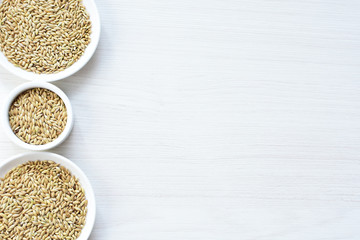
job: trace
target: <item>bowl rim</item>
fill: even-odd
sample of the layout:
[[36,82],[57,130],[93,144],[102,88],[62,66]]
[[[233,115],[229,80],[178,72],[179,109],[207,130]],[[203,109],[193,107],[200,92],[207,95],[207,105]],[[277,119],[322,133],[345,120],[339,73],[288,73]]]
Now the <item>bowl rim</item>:
[[[43,161],[48,160],[53,161],[67,168],[79,181],[81,185],[84,189],[86,198],[88,201],[86,220],[86,222],[82,230],[80,235],[76,240],[84,240],[88,239],[91,233],[95,223],[96,213],[96,201],[95,194],[93,190],[92,186],[88,178],[84,172],[72,161],[65,157],[61,155],[49,152],[28,152],[24,153],[18,154],[0,162],[0,170],[3,170],[3,168],[10,168],[6,172],[10,171],[13,168],[23,163],[30,161],[36,161],[34,159],[41,160]],[[33,158],[28,160],[24,159],[25,157]],[[15,163],[19,158],[21,163]],[[0,177],[4,177],[1,174]]]
[[[10,140],[14,143],[20,147],[30,150],[37,151],[47,150],[55,147],[61,144],[70,134],[72,130],[74,123],[74,119],[72,106],[70,101],[66,94],[59,88],[54,85],[50,83],[44,82],[28,82],[22,84],[18,86],[10,92],[7,98],[4,102],[1,115],[3,128]],[[44,88],[54,92],[62,99],[66,107],[67,113],[67,122],[65,128],[61,134],[53,141],[49,143],[42,145],[32,145],[24,142],[19,138],[15,135],[11,128],[9,121],[9,110],[11,105],[17,96],[23,92],[27,90],[34,88]]]
[[[98,9],[94,0],[82,0],[83,3],[90,17],[92,25],[92,31],[90,36],[91,40],[89,44],[86,48],[82,56],[71,66],[57,73],[47,74],[37,74],[33,72],[29,72],[20,68],[21,67],[16,67],[13,63],[9,62],[1,50],[0,53],[0,65],[6,69],[13,74],[23,79],[31,81],[51,82],[63,79],[68,77],[74,74],[84,67],[93,56],[97,48],[100,39],[101,27],[100,15],[99,14]],[[2,0],[0,0],[1,5]]]

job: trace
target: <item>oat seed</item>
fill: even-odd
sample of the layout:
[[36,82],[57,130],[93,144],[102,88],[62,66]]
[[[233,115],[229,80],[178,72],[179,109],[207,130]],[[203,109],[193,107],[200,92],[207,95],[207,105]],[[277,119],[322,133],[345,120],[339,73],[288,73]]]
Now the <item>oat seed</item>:
[[69,67],[81,57],[90,42],[91,24],[89,16],[81,0],[3,0],[0,6],[0,49],[11,63],[27,71],[38,73],[55,73],[63,70]]
[[9,110],[9,120],[10,126],[16,136],[26,143],[34,145],[43,145],[53,141],[58,138],[65,128],[67,121],[67,112],[66,107],[62,99],[55,93],[47,89],[41,88],[34,88],[25,91],[18,96],[13,102]]
[[78,238],[85,223],[87,211],[87,202],[84,191],[77,178],[70,173],[69,170],[51,161],[30,161],[9,171],[4,178],[0,179],[0,239],[20,239],[25,240],[36,239],[40,240],[51,239],[65,239],[74,240]]

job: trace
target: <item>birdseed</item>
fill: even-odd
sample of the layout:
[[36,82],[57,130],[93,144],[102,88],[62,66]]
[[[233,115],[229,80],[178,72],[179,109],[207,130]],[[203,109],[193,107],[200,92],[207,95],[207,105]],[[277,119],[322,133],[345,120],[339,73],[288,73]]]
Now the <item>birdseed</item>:
[[83,54],[90,41],[91,27],[91,23],[90,18],[81,0],[3,0],[0,6],[0,49],[11,63],[24,70],[40,74],[45,73],[55,73],[63,70],[69,67],[77,61]]
[[73,240],[78,238],[85,223],[87,211],[87,202],[84,190],[76,177],[72,175],[68,169],[52,161],[41,161],[30,161],[18,166],[6,173],[5,177],[0,180],[0,239],[3,240],[31,240],[35,239],[40,240]]
[[9,110],[9,121],[11,129],[17,137],[26,143],[33,145],[43,145],[51,142],[58,138],[65,128],[67,121],[67,112],[66,107],[63,101],[56,93],[44,88],[34,88],[22,92],[12,103]]

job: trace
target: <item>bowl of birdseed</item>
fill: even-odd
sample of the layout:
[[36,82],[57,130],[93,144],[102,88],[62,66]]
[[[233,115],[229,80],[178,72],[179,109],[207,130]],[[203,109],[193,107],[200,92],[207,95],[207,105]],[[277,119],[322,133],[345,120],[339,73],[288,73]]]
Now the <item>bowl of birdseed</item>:
[[27,80],[47,82],[59,80],[67,77],[73,74],[82,68],[90,59],[96,50],[100,36],[100,20],[96,5],[93,0],[0,0],[0,64],[15,75]]
[[73,126],[73,114],[70,101],[64,92],[54,85],[46,82],[29,82],[21,85],[11,91],[2,109],[2,117],[4,129],[7,134],[12,141],[19,146],[29,150],[46,150],[57,146],[63,142],[69,135]]
[[90,235],[95,221],[96,209],[95,196],[90,182],[82,170],[71,161],[64,157],[56,154],[45,152],[33,152],[15,156],[5,161],[1,161],[0,168],[0,239],[36,239],[41,240],[52,239],[87,240]]

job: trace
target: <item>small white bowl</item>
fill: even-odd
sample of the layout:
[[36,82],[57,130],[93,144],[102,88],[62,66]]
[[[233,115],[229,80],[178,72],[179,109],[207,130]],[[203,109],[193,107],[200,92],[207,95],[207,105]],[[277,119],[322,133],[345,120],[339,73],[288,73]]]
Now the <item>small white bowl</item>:
[[[57,146],[60,144],[68,137],[72,130],[74,121],[72,107],[70,101],[64,92],[60,89],[54,85],[49,83],[43,82],[30,82],[22,84],[11,91],[3,107],[2,112],[2,117],[3,127],[8,136],[13,142],[19,146],[29,150],[41,151],[42,150],[47,150]],[[9,121],[9,110],[11,105],[18,95],[27,90],[33,88],[44,88],[52,91],[58,95],[63,101],[66,107],[67,113],[67,122],[65,128],[61,134],[53,141],[49,143],[42,145],[34,145],[26,143],[16,136],[12,130]]]
[[76,240],[87,240],[89,237],[94,225],[96,213],[96,207],[95,196],[90,182],[82,170],[70,160],[64,157],[57,154],[45,152],[37,152],[35,153],[26,153],[15,156],[10,158],[5,161],[0,161],[0,177],[4,177],[7,172],[16,167],[29,161],[43,160],[50,160],[55,162],[63,166],[69,170],[79,181],[82,187],[85,191],[85,195],[88,202],[88,209],[86,217],[86,222],[82,230],[80,235]]
[[98,12],[96,5],[94,0],[82,0],[84,5],[86,9],[89,14],[92,25],[91,31],[91,40],[84,53],[73,65],[60,72],[51,74],[38,74],[31,72],[26,71],[10,63],[0,50],[0,64],[9,71],[15,75],[21,78],[32,81],[36,81],[49,82],[59,80],[68,77],[73,74],[80,70],[90,59],[94,53],[97,47],[99,41],[101,28],[100,18]]

